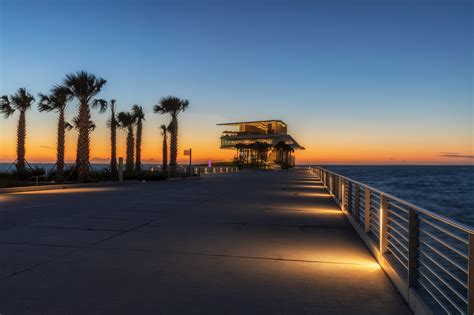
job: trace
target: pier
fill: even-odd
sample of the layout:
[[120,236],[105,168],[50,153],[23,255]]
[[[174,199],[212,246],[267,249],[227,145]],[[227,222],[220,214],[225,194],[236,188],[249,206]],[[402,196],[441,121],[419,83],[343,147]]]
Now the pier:
[[402,295],[347,218],[347,208],[340,208],[329,185],[329,173],[323,174],[321,170],[299,170],[284,172],[243,172],[223,174],[203,174],[199,180],[146,183],[0,194],[0,314],[28,314],[32,313],[69,314],[126,313],[137,314],[176,313],[253,313],[410,314],[410,309]]

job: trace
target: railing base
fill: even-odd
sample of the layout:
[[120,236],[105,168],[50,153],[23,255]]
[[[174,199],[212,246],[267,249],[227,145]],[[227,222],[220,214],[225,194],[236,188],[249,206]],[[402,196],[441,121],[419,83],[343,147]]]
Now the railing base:
[[[341,210],[356,232],[387,275],[397,290],[413,312],[415,314],[436,314],[443,313],[439,307],[435,305],[429,305],[425,303],[425,299],[421,298],[421,289],[415,288],[408,287],[408,277],[404,278],[400,276],[398,272],[392,266],[393,262],[388,258],[383,255],[380,255],[379,244],[375,244],[368,234],[364,230],[354,219],[348,212]],[[341,203],[333,194],[332,197],[339,208],[341,208]],[[324,188],[330,193],[328,187]]]

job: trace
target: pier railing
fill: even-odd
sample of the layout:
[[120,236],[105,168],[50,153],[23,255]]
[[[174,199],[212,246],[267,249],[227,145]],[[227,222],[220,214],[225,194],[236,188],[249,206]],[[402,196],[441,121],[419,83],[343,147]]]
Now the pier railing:
[[237,172],[239,171],[238,167],[233,166],[223,167],[202,167],[195,166],[197,167],[192,167],[194,174],[207,174],[226,173]]
[[412,204],[374,188],[320,167],[310,167],[311,171],[317,175],[331,195],[392,280],[397,288],[415,313],[430,311],[435,313],[444,312],[451,314],[474,314],[474,232],[472,228],[435,213]]

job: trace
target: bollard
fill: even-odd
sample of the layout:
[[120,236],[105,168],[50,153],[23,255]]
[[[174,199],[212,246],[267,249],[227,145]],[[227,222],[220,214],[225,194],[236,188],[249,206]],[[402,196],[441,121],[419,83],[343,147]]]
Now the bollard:
[[123,181],[123,174],[124,168],[123,161],[124,161],[123,157],[119,157],[118,174],[118,179],[120,182]]

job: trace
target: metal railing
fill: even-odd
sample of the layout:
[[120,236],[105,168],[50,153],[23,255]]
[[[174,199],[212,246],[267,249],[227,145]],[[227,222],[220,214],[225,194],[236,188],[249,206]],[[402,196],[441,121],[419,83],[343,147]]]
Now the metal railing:
[[435,313],[444,311],[449,314],[474,314],[474,229],[445,217],[417,206],[364,184],[320,167],[310,167],[311,171],[316,174],[369,247],[376,258],[392,279],[402,295],[413,309],[412,303],[418,300]]
[[238,167],[232,166],[230,167],[193,167],[193,170],[194,174],[206,174],[225,173],[237,172],[239,171]]

